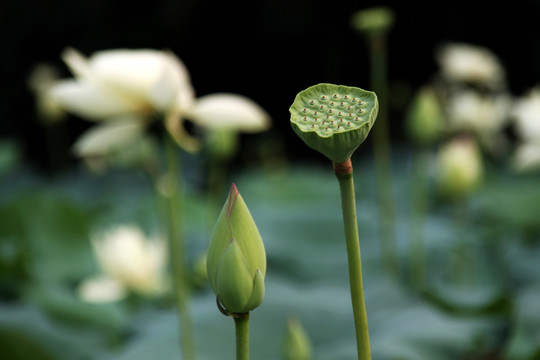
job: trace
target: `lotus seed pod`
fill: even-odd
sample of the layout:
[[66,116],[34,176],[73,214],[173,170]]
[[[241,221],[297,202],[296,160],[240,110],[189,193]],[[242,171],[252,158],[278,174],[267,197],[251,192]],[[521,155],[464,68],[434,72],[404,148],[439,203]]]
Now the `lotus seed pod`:
[[266,255],[263,243],[255,223],[243,199],[233,183],[226,202],[218,218],[207,255],[207,273],[210,284],[218,299],[218,304],[229,314],[239,314],[246,313],[256,308],[262,303],[264,296],[264,279],[266,271]]
[[440,193],[450,198],[460,198],[469,194],[477,188],[481,181],[483,176],[483,166],[480,151],[477,144],[473,138],[469,137],[457,137],[441,147],[438,153],[437,166],[437,181]]
[[378,101],[375,93],[358,88],[329,84],[319,84],[308,88],[297,95],[290,109],[292,127],[296,134],[310,147],[322,153],[335,163],[343,163],[350,159],[353,153],[366,138],[375,121],[378,111]]
[[435,141],[442,135],[445,125],[444,115],[435,92],[432,88],[427,86],[421,89],[416,95],[408,112],[406,122],[408,133],[412,140],[422,145],[431,143]]
[[394,16],[393,12],[390,8],[386,7],[376,7],[358,11],[353,14],[351,18],[351,25],[354,29],[368,33],[374,33],[378,32],[385,31],[391,27],[394,21]]
[[295,317],[287,320],[287,331],[284,344],[284,360],[308,360],[312,359],[312,347],[310,339],[299,321]]

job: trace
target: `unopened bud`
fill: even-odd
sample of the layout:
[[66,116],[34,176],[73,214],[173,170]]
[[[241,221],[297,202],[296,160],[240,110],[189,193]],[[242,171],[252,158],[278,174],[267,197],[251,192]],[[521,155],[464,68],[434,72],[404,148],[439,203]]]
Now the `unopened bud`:
[[226,202],[218,218],[207,256],[207,274],[212,288],[218,299],[218,304],[229,315],[246,313],[256,308],[262,303],[264,296],[264,279],[266,271],[266,255],[263,243],[255,223],[243,199],[233,183]]
[[295,317],[287,320],[287,331],[284,344],[284,360],[308,360],[312,359],[312,346],[309,338],[299,321]]
[[457,198],[465,196],[471,193],[479,184],[483,176],[483,166],[480,151],[475,141],[469,137],[459,137],[442,146],[438,153],[437,174],[438,185],[441,193],[445,196],[452,198]]

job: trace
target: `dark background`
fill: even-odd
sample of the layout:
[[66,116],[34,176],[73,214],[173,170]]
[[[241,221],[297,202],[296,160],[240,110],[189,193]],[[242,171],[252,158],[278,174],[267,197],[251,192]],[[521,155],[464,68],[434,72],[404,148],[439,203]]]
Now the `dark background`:
[[[402,127],[402,117],[411,93],[428,80],[437,69],[434,53],[437,46],[447,41],[465,42],[486,47],[498,55],[507,72],[510,91],[518,97],[540,81],[540,2],[531,0],[508,2],[458,1],[386,1],[257,0],[246,2],[206,0],[161,0],[144,2],[100,0],[58,0],[54,1],[26,0],[0,1],[0,138],[16,138],[23,147],[25,160],[34,166],[45,169],[49,166],[44,153],[44,128],[36,120],[33,97],[26,86],[26,77],[36,63],[42,62],[57,66],[65,77],[71,76],[58,56],[65,47],[72,46],[87,55],[99,50],[117,48],[143,48],[170,49],[183,60],[190,72],[197,95],[219,92],[231,92],[246,95],[264,107],[273,118],[273,129],[263,137],[278,139],[280,150],[292,158],[300,156],[317,157],[314,152],[301,144],[290,129],[288,109],[297,92],[320,81],[369,88],[369,61],[364,40],[350,26],[349,20],[352,12],[373,6],[388,5],[395,11],[396,20],[389,38],[389,76],[391,87],[391,133],[393,142],[406,142]],[[65,167],[73,161],[69,152],[69,144],[90,124],[83,121],[70,121],[65,126],[69,135],[66,144],[59,145],[60,151],[65,151]]]

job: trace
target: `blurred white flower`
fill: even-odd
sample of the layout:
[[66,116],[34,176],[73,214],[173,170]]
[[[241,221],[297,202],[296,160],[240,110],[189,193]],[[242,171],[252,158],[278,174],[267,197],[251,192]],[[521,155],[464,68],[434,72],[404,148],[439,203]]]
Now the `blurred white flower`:
[[470,82],[484,85],[490,88],[497,88],[504,83],[505,74],[502,66],[498,58],[488,49],[478,46],[461,43],[451,43],[440,48],[436,56],[440,66],[443,76],[451,80],[458,81]]
[[[173,53],[148,49],[134,50],[122,49],[97,52],[88,59],[74,49],[66,49],[61,56],[75,77],[71,79],[58,81],[49,91],[49,96],[67,111],[86,119],[101,122],[82,136],[76,143],[74,149],[78,156],[99,156],[135,143],[143,137],[145,128],[153,119],[156,114],[164,116],[170,130],[177,141],[188,150],[195,150],[196,145],[193,139],[187,136],[181,124],[181,109],[191,107],[194,101],[194,93],[187,70],[182,62]],[[124,129],[126,132],[118,138]]]
[[470,194],[480,183],[483,177],[483,164],[480,151],[477,144],[472,137],[464,136],[458,136],[441,146],[438,152],[437,159],[437,182],[440,192],[444,195],[453,198],[458,198]]
[[106,120],[128,114],[136,117],[153,115],[155,113],[165,113],[180,106],[189,106],[194,98],[194,92],[191,85],[188,73],[183,63],[170,52],[144,49],[140,50],[128,50],[122,49],[97,52],[88,59],[74,49],[66,49],[61,56],[75,77],[74,79],[61,81],[51,90],[52,96],[68,110],[82,117],[93,120]]
[[123,299],[127,296],[127,290],[125,286],[117,280],[103,276],[96,276],[84,280],[79,286],[77,290],[78,294],[84,301],[94,303],[102,303],[111,302]]
[[243,96],[232,94],[212,94],[196,100],[188,71],[180,59],[170,52],[151,50],[129,50],[125,49],[102,51],[96,53],[87,59],[74,49],[66,49],[62,57],[76,78],[57,82],[50,90],[49,95],[67,111],[87,119],[101,122],[97,127],[84,134],[75,144],[75,152],[80,156],[100,156],[133,145],[143,137],[145,128],[156,114],[163,116],[165,128],[185,150],[196,151],[200,144],[187,134],[183,126],[183,120],[187,119],[204,128],[211,129],[217,128],[245,132],[265,131],[269,126],[269,116],[262,108],[251,100]]
[[517,171],[525,171],[540,169],[540,86],[532,89],[529,93],[516,101],[512,113],[512,117],[515,121],[516,134],[521,142],[518,146],[514,155],[514,166]]
[[122,296],[128,291],[147,296],[159,295],[167,289],[167,282],[165,270],[167,255],[165,242],[158,238],[148,238],[138,227],[130,225],[124,225],[112,229],[105,233],[92,239],[93,248],[100,267],[103,273],[103,277],[91,278],[81,284],[79,291],[80,295],[87,300],[106,299],[108,294],[113,299],[113,295]]
[[502,94],[490,96],[484,95],[474,91],[468,90],[463,90],[450,98],[447,107],[449,126],[452,131],[471,131],[479,134],[486,133],[491,134],[499,130],[506,124],[511,108],[511,97],[507,94]]

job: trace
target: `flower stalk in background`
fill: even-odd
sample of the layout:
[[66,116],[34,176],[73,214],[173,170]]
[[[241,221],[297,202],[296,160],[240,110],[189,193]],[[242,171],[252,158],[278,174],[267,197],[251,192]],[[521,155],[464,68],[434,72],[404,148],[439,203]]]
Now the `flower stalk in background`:
[[207,254],[207,273],[210,284],[215,294],[218,307],[223,314],[234,318],[236,333],[236,354],[237,360],[249,360],[249,314],[262,303],[265,291],[264,282],[266,271],[266,255],[263,243],[255,223],[242,197],[233,183],[221,213],[218,218]]
[[167,254],[165,241],[155,237],[147,237],[139,227],[132,225],[122,225],[109,230],[92,239],[93,250],[102,272],[100,276],[89,278],[79,286],[79,294],[84,300],[92,302],[102,302],[119,300],[131,292],[142,296],[151,297],[162,295],[168,289],[168,282],[166,272]]
[[409,259],[409,274],[412,285],[421,290],[426,282],[427,273],[426,264],[426,252],[424,234],[424,227],[427,211],[429,195],[429,176],[430,148],[443,135],[445,128],[445,118],[436,93],[432,86],[425,86],[417,93],[412,102],[406,118],[407,131],[413,143],[411,188],[411,207]]
[[377,187],[376,191],[379,208],[381,243],[383,250],[384,263],[388,271],[393,274],[397,274],[398,268],[398,260],[395,229],[395,210],[392,181],[392,174],[389,114],[388,104],[389,92],[387,74],[388,63],[387,46],[388,35],[394,23],[394,14],[392,9],[383,6],[370,8],[355,12],[351,17],[351,26],[357,31],[366,37],[370,58],[370,81],[372,89],[376,92],[380,103],[378,120],[373,130],[373,146]]
[[334,169],[340,188],[344,226],[348,260],[350,288],[356,334],[358,356],[358,360],[371,360],[367,315],[364,300],[361,258],[356,211],[355,195],[351,157],[354,152],[365,140],[376,119],[378,111],[378,101],[375,93],[352,87],[329,84],[318,84],[298,93],[289,110],[291,115],[291,125],[296,134],[310,147],[320,152],[332,161]]

